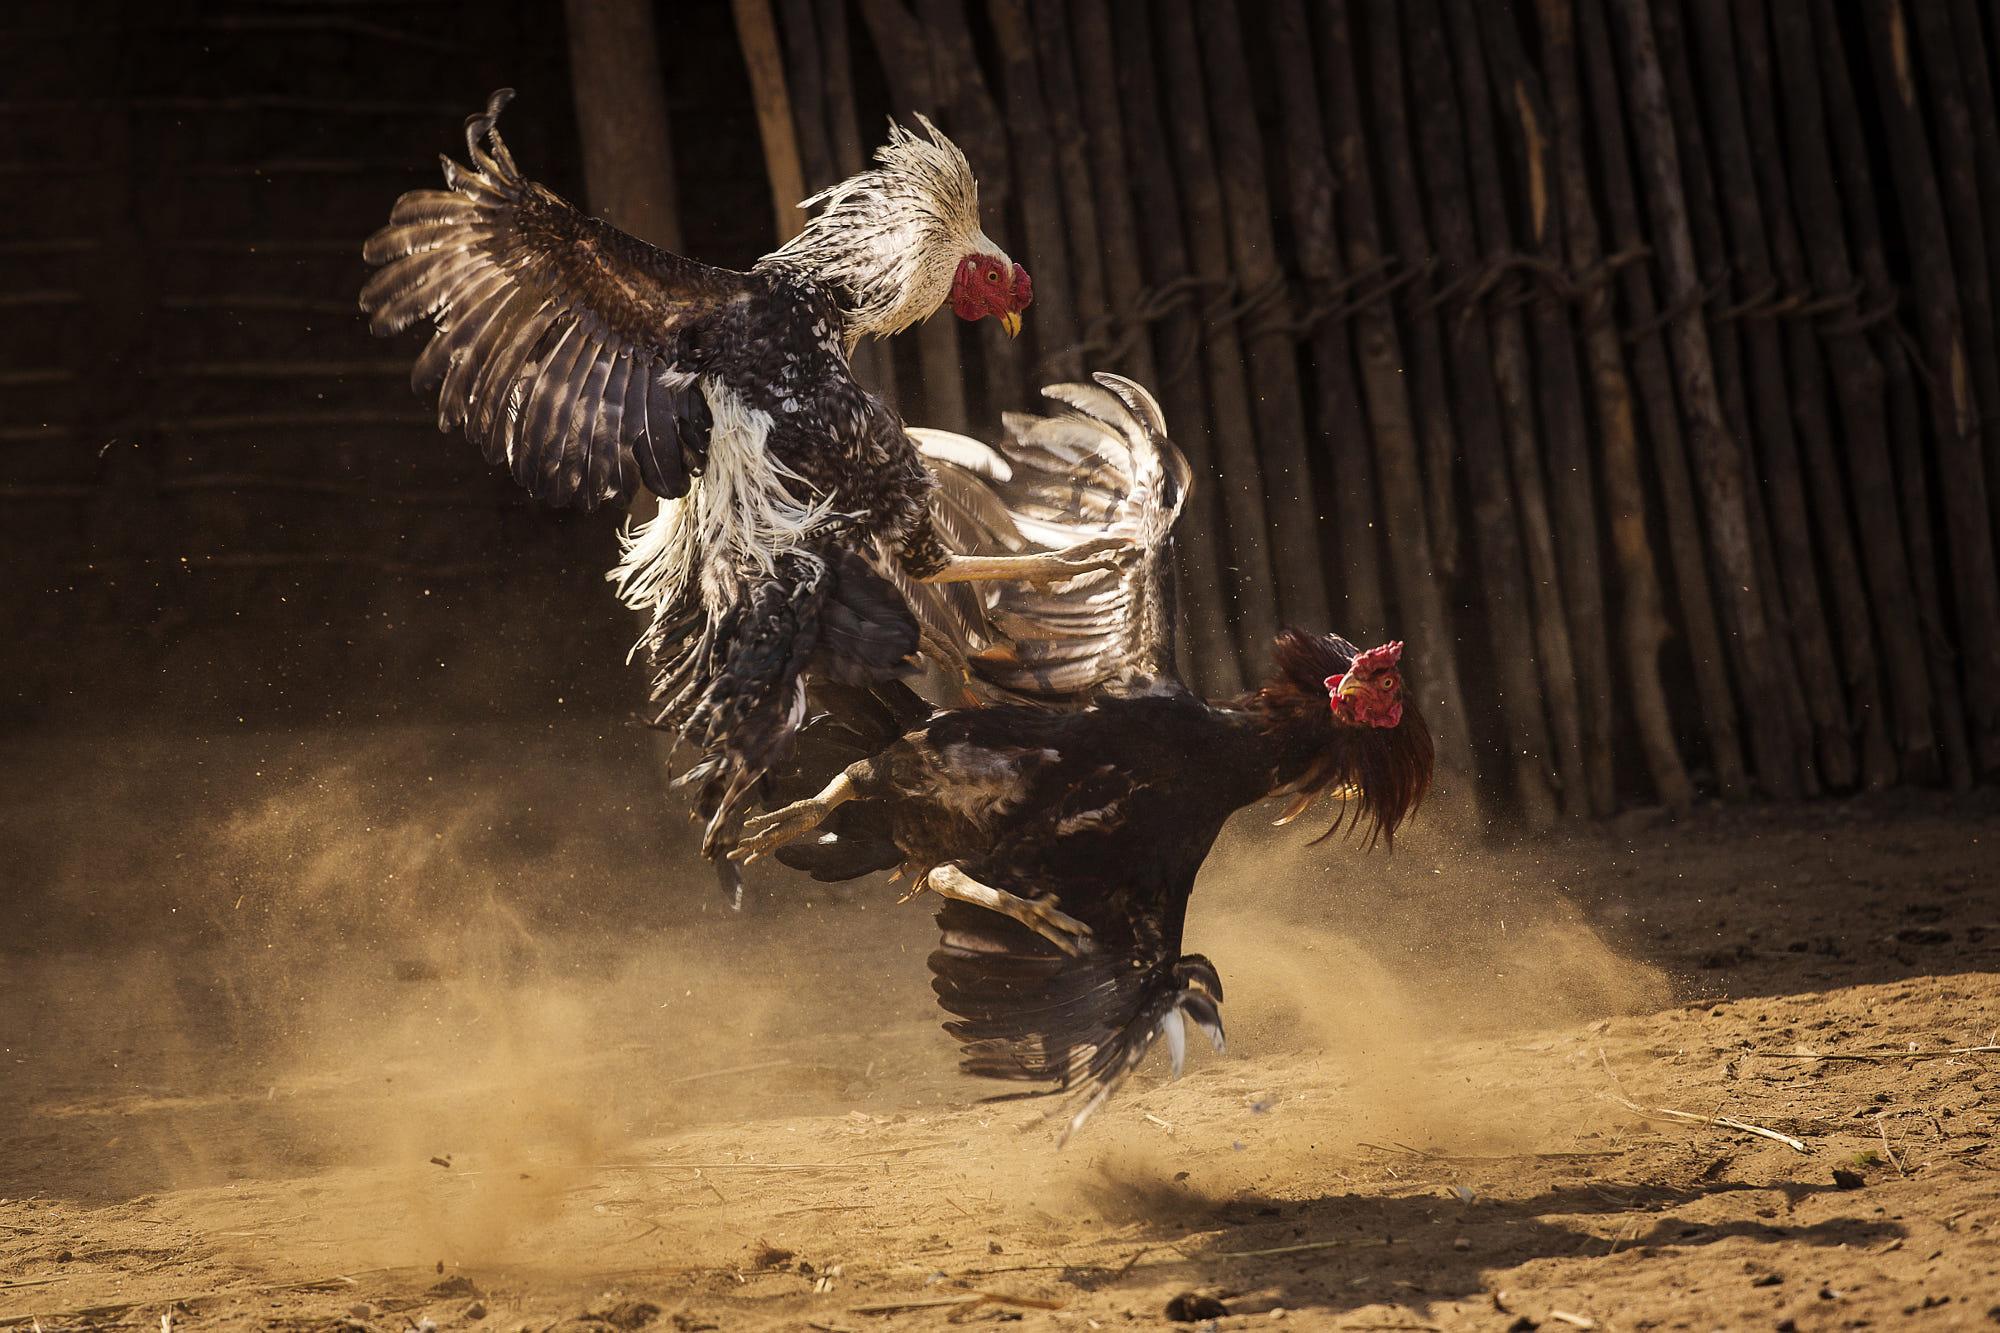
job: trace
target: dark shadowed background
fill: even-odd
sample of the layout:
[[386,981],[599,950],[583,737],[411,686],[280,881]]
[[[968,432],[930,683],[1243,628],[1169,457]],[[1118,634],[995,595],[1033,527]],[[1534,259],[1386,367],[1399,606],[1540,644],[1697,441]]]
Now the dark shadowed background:
[[[1509,5],[1452,0],[774,0],[485,4],[300,0],[63,4],[24,0],[5,15],[7,224],[0,231],[0,540],[6,551],[0,713],[13,728],[231,727],[468,719],[625,725],[640,702],[638,676],[618,665],[633,628],[602,585],[616,520],[538,513],[464,441],[440,437],[404,383],[418,340],[372,340],[355,308],[362,242],[401,190],[436,183],[436,159],[494,86],[520,90],[504,127],[529,174],[588,203],[585,161],[637,140],[634,86],[659,93],[671,162],[628,161],[627,175],[660,174],[690,254],[742,266],[772,245],[794,198],[860,165],[887,113],[927,110],[964,145],[985,185],[989,229],[1036,274],[1038,300],[1021,343],[941,318],[858,365],[914,421],[986,432],[1046,379],[1115,367],[1156,386],[1204,484],[1184,523],[1185,648],[1195,675],[1217,693],[1261,672],[1270,629],[1284,620],[1407,641],[1447,768],[1474,773],[1491,814],[1534,824],[1704,796],[1811,795],[1902,783],[1965,786],[2000,766],[2000,584],[1993,545],[2000,379],[1992,316],[2000,234],[2000,135],[1993,109],[1994,13],[1970,0],[1540,0]],[[650,41],[587,48],[571,12],[651,22]]]

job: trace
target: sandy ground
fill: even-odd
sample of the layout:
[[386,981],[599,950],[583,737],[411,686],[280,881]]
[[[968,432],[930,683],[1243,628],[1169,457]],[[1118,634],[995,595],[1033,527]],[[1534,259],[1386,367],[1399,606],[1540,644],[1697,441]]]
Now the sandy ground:
[[[4,752],[0,963],[0,1325],[21,1327],[683,1330],[1165,1327],[1171,1314],[1220,1327],[1507,1329],[1985,1327],[2000,1319],[2000,1150],[1994,1142],[2000,1020],[2000,804],[1989,793],[1635,818],[1562,841],[1497,850],[1440,801],[1388,858],[1248,823],[1232,831],[1198,892],[1188,938],[1224,975],[1231,1050],[1198,1054],[1178,1084],[1152,1067],[1063,1149],[1042,1102],[979,1102],[995,1088],[958,1077],[927,988],[928,913],[876,882],[845,893],[774,879],[742,917],[722,913],[652,792],[643,740],[579,728],[528,737],[422,734],[20,742]],[[1633,1110],[1738,1118],[1800,1143]]]

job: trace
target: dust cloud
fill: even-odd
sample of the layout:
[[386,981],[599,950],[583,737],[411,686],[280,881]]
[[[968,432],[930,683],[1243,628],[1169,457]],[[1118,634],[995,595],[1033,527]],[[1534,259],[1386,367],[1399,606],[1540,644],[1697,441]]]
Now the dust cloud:
[[[123,755],[114,773],[42,756],[46,781],[13,808],[8,845],[37,845],[21,936],[38,951],[33,994],[6,989],[18,1078],[0,1109],[38,1112],[43,1129],[0,1140],[0,1191],[111,1200],[147,1190],[217,1191],[205,1225],[239,1216],[291,1247],[331,1246],[350,1262],[406,1263],[414,1252],[583,1264],[592,1255],[560,1240],[571,1195],[677,1134],[726,1152],[738,1128],[768,1153],[780,1126],[802,1117],[939,1117],[994,1091],[959,1079],[927,987],[928,913],[879,882],[833,890],[773,873],[741,916],[727,912],[660,789],[647,742],[624,733],[531,737],[404,730],[373,737],[251,737]],[[1439,1041],[1514,1038],[1533,1030],[1661,1004],[1669,990],[1659,973],[1620,956],[1574,905],[1587,857],[1558,848],[1491,851],[1462,816],[1435,800],[1387,853],[1337,838],[1309,847],[1311,818],[1277,831],[1246,812],[1203,872],[1185,944],[1216,961],[1228,992],[1229,1055],[1200,1055],[1174,1106],[1205,1096],[1284,1098],[1284,1062],[1325,1075],[1256,1164],[1269,1173],[1311,1143],[1374,1138],[1485,1151],[1536,1141],[1532,1113],[1480,1096],[1424,1056]],[[1053,1129],[994,1138],[978,1166],[992,1196],[1032,1203],[1039,1191],[1117,1180],[1134,1189],[1172,1174],[1145,1140],[1148,1124],[1115,1103],[1061,1159],[1048,1151]],[[323,1177],[335,1196],[368,1200],[359,1218],[262,1218],[255,1181]],[[1006,1126],[1034,1119],[1017,1109],[976,1113]],[[90,810],[88,830],[63,825],[55,811]],[[1152,1070],[1124,1095],[1151,1097]]]

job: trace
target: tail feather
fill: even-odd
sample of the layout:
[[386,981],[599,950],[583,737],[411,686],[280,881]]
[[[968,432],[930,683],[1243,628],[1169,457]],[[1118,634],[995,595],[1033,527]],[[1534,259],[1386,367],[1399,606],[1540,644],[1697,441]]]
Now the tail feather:
[[1202,955],[1145,957],[1128,948],[1070,957],[1008,917],[953,901],[937,913],[943,940],[929,960],[935,994],[952,1019],[944,1025],[961,1043],[961,1071],[981,1077],[1049,1083],[1082,1099],[1062,1137],[1066,1140],[1102,1106],[1164,1036],[1176,1078],[1184,1067],[1187,1024],[1193,1023],[1220,1053],[1226,1044],[1219,1009],[1223,990],[1214,966]]

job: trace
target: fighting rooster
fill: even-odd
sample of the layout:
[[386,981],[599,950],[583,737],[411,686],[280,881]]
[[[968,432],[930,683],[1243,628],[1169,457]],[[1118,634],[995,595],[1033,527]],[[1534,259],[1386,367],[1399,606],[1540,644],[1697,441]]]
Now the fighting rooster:
[[374,332],[387,336],[426,319],[436,330],[413,368],[413,388],[438,397],[440,429],[461,429],[539,501],[590,509],[649,490],[662,501],[659,513],[630,535],[614,577],[627,602],[653,614],[646,638],[660,723],[699,745],[705,754],[683,780],[699,786],[708,856],[732,846],[746,793],[785,752],[802,716],[806,675],[869,683],[901,673],[920,642],[905,590],[919,584],[1074,573],[1112,560],[1104,548],[967,562],[945,549],[932,523],[933,477],[893,411],[854,382],[847,360],[862,336],[887,337],[949,305],[961,319],[997,318],[1011,336],[1032,296],[1032,281],[980,229],[977,184],[962,153],[924,119],[921,136],[894,126],[873,168],[805,202],[820,209],[798,236],[744,273],[707,266],[657,249],[581,212],[521,174],[495,125],[512,92],[503,89],[465,127],[470,166],[443,159],[446,189],[408,192],[363,251],[378,270],[360,297]]
[[[752,820],[737,855],[747,860],[767,853],[825,880],[902,866],[947,900],[937,915],[943,938],[929,965],[968,1073],[1088,1090],[1069,1128],[1082,1124],[1164,1034],[1178,1074],[1189,1020],[1221,1047],[1220,980],[1207,958],[1181,952],[1184,914],[1199,868],[1229,815],[1269,796],[1290,798],[1278,822],[1294,820],[1323,792],[1347,798],[1328,833],[1346,824],[1388,841],[1423,798],[1432,776],[1432,739],[1400,676],[1401,643],[1361,651],[1340,638],[1287,630],[1274,643],[1274,672],[1260,688],[1226,704],[1202,701],[1172,671],[1171,525],[1187,493],[1189,471],[1149,395],[1131,382],[1100,373],[1097,387],[1064,384],[1045,391],[1070,409],[1052,418],[1008,417],[1004,457],[953,436],[947,447],[972,468],[941,465],[946,490],[988,487],[994,541],[1073,540],[1080,519],[1136,544],[1137,556],[1121,569],[1075,577],[1049,589],[995,588],[990,611],[1014,639],[969,658],[993,690],[1025,701],[937,712],[842,771],[817,795]],[[863,709],[849,708],[825,721],[852,738],[869,733]]]

